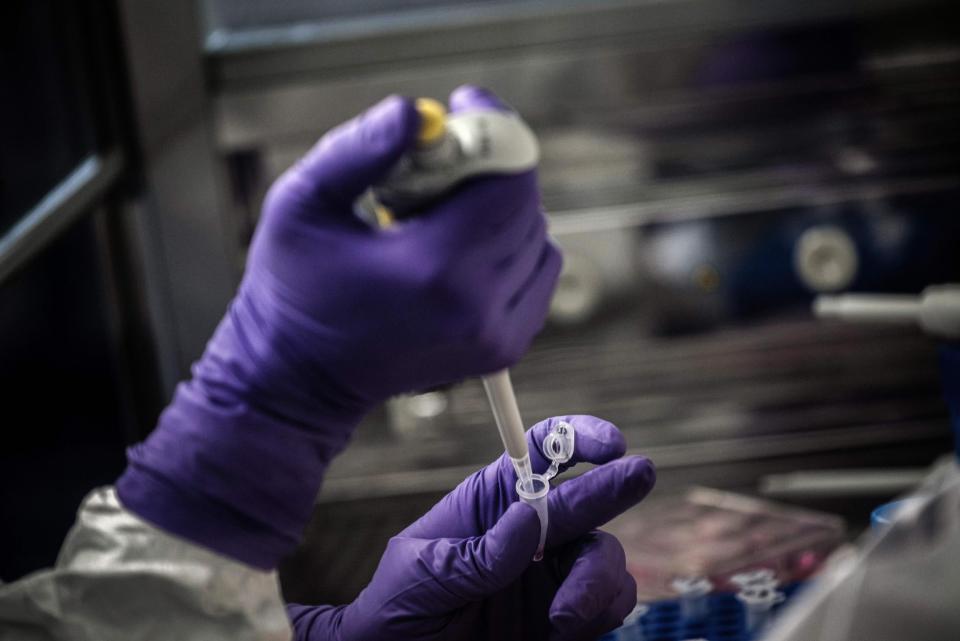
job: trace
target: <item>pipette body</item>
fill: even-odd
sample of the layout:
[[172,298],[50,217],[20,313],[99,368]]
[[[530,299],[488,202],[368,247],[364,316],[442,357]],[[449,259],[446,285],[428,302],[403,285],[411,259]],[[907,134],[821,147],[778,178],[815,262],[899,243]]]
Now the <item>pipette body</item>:
[[[430,99],[420,99],[415,103],[421,117],[421,126],[415,150],[401,160],[385,181],[366,193],[357,204],[362,217],[381,227],[390,227],[398,217],[402,217],[468,178],[489,173],[518,173],[535,168],[539,159],[539,147],[533,132],[515,113],[496,110],[461,112],[448,116],[442,104]],[[547,529],[547,510],[546,495],[549,489],[549,479],[533,474],[524,427],[519,411],[508,370],[504,369],[484,377],[483,382],[505,450],[512,462],[518,478],[517,488],[518,496],[537,510],[541,523],[540,543],[535,559],[541,557]]]

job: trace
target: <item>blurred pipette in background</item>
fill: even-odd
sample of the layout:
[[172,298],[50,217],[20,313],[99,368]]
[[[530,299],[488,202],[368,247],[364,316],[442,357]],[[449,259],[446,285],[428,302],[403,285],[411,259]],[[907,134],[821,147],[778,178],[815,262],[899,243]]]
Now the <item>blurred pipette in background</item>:
[[819,318],[835,318],[848,321],[890,323],[918,326],[931,335],[950,340],[960,339],[960,285],[955,284],[929,286],[918,296],[906,295],[872,294],[821,295],[816,298],[813,311]]

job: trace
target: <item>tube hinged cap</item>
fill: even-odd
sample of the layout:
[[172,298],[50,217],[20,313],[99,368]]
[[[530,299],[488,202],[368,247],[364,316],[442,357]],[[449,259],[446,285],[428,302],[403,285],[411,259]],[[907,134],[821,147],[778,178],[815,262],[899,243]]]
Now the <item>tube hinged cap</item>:
[[542,443],[543,455],[551,461],[550,467],[543,476],[549,479],[556,475],[559,470],[559,466],[570,461],[573,455],[575,446],[575,429],[571,424],[560,420],[544,439]]

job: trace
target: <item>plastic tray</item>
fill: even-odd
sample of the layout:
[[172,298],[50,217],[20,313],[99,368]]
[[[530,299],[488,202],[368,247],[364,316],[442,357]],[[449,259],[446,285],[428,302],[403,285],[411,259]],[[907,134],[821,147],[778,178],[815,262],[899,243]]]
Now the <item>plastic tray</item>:
[[729,581],[735,574],[758,568],[771,568],[782,586],[806,579],[819,569],[825,559],[844,539],[845,527],[842,519],[833,515],[801,509],[722,491],[694,487],[682,495],[643,504],[619,517],[603,528],[618,537],[625,549],[628,569],[637,581],[639,600],[644,602],[677,597],[669,584],[677,576],[704,576],[712,580],[715,591],[734,591],[738,588]]
[[[678,600],[666,600],[649,603],[649,611],[635,624],[622,627],[601,637],[600,641],[680,641],[688,639],[705,639],[709,641],[750,641],[753,637],[746,627],[746,616],[742,605],[738,602],[733,593],[712,593],[708,598],[709,612],[706,618],[695,622],[685,621],[681,615],[681,607]],[[777,611],[784,607],[798,591],[799,583],[781,588],[787,599],[772,608],[774,618]]]

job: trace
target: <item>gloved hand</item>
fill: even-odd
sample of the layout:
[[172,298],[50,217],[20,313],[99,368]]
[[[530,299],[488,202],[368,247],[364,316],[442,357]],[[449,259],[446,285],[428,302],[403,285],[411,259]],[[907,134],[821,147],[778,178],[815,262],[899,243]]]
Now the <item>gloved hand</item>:
[[[354,201],[371,185],[379,181],[412,145],[420,123],[412,101],[394,96],[324,136],[310,152],[275,183],[265,201],[240,288],[189,381],[181,384],[150,438],[128,452],[129,465],[116,487],[124,506],[162,528],[257,567],[270,568],[299,541],[327,464],[344,446],[362,415],[393,394],[441,385],[509,366],[518,360],[543,324],[561,263],[559,252],[546,236],[535,172],[474,179],[416,218],[388,230],[371,229],[354,215]],[[451,95],[451,109],[502,108],[495,98],[481,90],[465,86]]]
[[549,465],[539,446],[557,420],[566,420],[576,428],[575,453],[564,469],[582,460],[602,465],[550,490],[548,497],[550,515],[544,560],[531,562],[539,541],[539,521],[534,509],[518,501],[512,464],[505,455],[463,482],[421,518],[390,541],[372,581],[353,603],[342,607],[288,605],[297,641],[444,640],[495,639],[499,640],[594,639],[619,625],[636,603],[636,583],[626,571],[623,548],[613,536],[594,529],[643,499],[653,486],[655,475],[651,461],[639,456],[621,458],[625,450],[624,438],[612,424],[588,415],[547,419],[527,432],[534,472],[542,473]]

